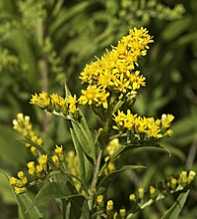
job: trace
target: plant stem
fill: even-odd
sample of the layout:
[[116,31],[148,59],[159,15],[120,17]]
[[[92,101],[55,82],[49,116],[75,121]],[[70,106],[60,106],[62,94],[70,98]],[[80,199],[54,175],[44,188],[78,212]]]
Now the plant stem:
[[102,155],[102,150],[100,150],[97,157],[95,164],[94,174],[93,175],[92,182],[90,188],[90,200],[89,204],[90,210],[92,210],[94,201],[94,199],[96,191],[96,187],[98,179],[98,178],[100,167]]
[[66,219],[66,207],[65,209],[66,205],[66,200],[64,198],[62,201],[62,219]]

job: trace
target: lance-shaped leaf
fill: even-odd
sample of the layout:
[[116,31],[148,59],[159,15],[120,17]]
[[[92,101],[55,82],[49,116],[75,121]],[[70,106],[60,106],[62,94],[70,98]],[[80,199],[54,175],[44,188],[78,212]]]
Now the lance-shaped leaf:
[[76,135],[73,129],[71,127],[70,129],[71,135],[74,145],[79,161],[79,165],[80,177],[81,180],[84,185],[88,185],[86,184],[88,183],[92,172],[92,168],[93,168],[92,164],[88,159],[81,147],[81,144],[80,144]]
[[163,219],[178,219],[179,216],[184,206],[186,201],[189,194],[189,190],[185,192],[180,194],[175,202],[165,213],[162,218]]

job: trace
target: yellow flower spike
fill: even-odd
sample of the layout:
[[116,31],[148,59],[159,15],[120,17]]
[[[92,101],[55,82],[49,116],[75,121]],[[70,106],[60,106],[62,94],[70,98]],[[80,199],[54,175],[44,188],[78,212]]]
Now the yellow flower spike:
[[68,109],[68,110],[70,113],[74,113],[77,112],[77,100],[76,95],[72,96],[68,96],[68,98],[66,100],[67,105]]
[[194,179],[196,175],[196,172],[195,172],[191,170],[190,169],[188,176],[187,183],[190,184]]
[[[43,140],[36,134],[32,128],[32,123],[31,125],[30,117],[28,116],[23,115],[22,113],[18,113],[16,117],[17,118],[13,120],[13,128],[18,132],[27,140],[32,142],[33,144],[41,146],[43,144]],[[35,147],[30,144],[32,143],[26,143],[25,146],[31,150],[34,155],[36,155],[36,149]]]
[[54,93],[50,95],[50,98],[52,106],[56,108],[63,109],[65,106],[66,102],[64,98],[55,93]]
[[144,189],[145,188],[142,187],[138,188],[138,195],[139,199],[143,199],[144,197]]
[[130,194],[129,196],[129,200],[132,201],[136,202],[136,195],[134,194]]
[[30,101],[31,104],[39,106],[41,108],[47,108],[49,106],[50,102],[50,98],[48,94],[49,93],[43,91],[43,92],[38,93],[40,94],[36,94],[32,95],[32,97]]
[[[143,134],[144,135],[148,138],[154,138],[158,139],[171,134],[171,130],[170,129],[166,130],[162,126],[162,119],[156,119],[156,120],[152,117],[143,117],[135,115],[130,112],[130,110],[128,110],[127,113],[126,113],[119,111],[118,112],[116,116],[115,114],[114,120],[118,128],[119,129],[124,129],[132,131],[139,136]],[[172,118],[170,119],[167,120],[172,122]],[[168,128],[170,124],[168,121],[168,126]]]
[[54,167],[59,167],[60,162],[58,156],[57,155],[53,155],[51,158],[53,162],[53,164],[56,166]]
[[13,186],[15,186],[17,183],[17,178],[13,177],[10,177],[9,180],[9,184]]
[[106,208],[107,212],[108,212],[112,211],[114,207],[114,204],[112,200],[109,200],[108,199]]

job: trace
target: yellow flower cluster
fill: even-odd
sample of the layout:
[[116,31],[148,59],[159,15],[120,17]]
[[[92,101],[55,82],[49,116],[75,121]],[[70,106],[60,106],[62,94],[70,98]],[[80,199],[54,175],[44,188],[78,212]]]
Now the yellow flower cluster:
[[38,158],[36,163],[33,161],[28,162],[27,165],[29,175],[33,177],[39,177],[44,174],[46,173],[47,169],[48,160],[48,156],[45,154],[40,154]]
[[56,144],[56,147],[52,156],[51,157],[52,161],[54,165],[54,166],[58,168],[60,166],[60,162],[63,161],[64,157],[63,146],[57,146]]
[[[185,190],[185,187],[189,185],[194,181],[196,174],[197,173],[191,170],[189,171],[183,171],[176,177],[170,177],[164,181],[160,183],[164,186],[156,186],[150,185],[146,191],[145,188],[141,186],[137,188],[135,192],[130,194],[129,196],[129,200],[132,206],[135,203],[139,204],[139,207],[144,205],[149,200],[158,200],[163,198],[168,194],[166,193],[172,194],[178,191],[180,192]],[[132,212],[127,212],[125,208],[117,209],[115,207],[114,201],[110,199],[111,200],[105,200],[105,197],[101,194],[100,194],[95,197],[95,201],[96,205],[98,211],[102,211],[106,217],[107,218],[126,218],[127,215],[131,213]]]
[[39,106],[41,108],[46,109],[49,111],[54,111],[52,110],[58,111],[62,111],[63,113],[67,112],[67,110],[71,113],[75,113],[77,110],[77,100],[75,95],[74,97],[70,95],[67,99],[65,99],[59,95],[55,93],[50,94],[50,95],[46,92],[44,92],[44,91],[37,94],[32,95],[32,97],[30,101],[31,104]]
[[72,95],[68,96],[66,100],[67,106],[69,112],[74,114],[77,110],[77,100],[76,95],[72,96],[70,96]]
[[[192,170],[188,171],[183,171],[176,177],[168,177],[170,178],[166,180],[163,185],[164,189],[169,191],[172,193],[177,191],[178,190],[183,190],[186,186],[191,184],[193,182],[196,175],[196,174],[197,173]],[[151,185],[146,193],[145,192],[143,187],[139,187],[135,193],[130,194],[129,199],[132,202],[136,202],[141,200],[144,199],[145,194],[149,196],[148,198],[155,199],[158,194],[161,193],[166,192],[158,189],[160,188],[157,188]]]
[[[36,145],[40,146],[43,145],[43,141],[42,138],[37,135],[32,128],[32,124],[30,120],[30,117],[28,116],[23,115],[22,113],[18,113],[16,117],[17,118],[13,120],[13,128],[22,135],[25,139],[29,141],[33,144]],[[26,146],[30,148],[31,152],[35,155],[37,152],[37,151],[36,147],[31,145],[31,144],[27,143]]]
[[55,168],[59,168],[60,164],[60,162],[64,160],[64,157],[63,146],[57,146],[56,144],[56,147],[53,152],[52,156],[50,158],[50,162],[48,156],[48,155],[40,153],[36,160],[37,161],[29,161],[27,164],[27,176],[23,171],[19,171],[17,175],[18,177],[19,178],[12,177],[11,176],[9,180],[11,186],[12,185],[16,193],[18,194],[22,193],[26,191],[26,187],[29,181],[29,183],[30,183],[46,176],[49,172]]
[[24,192],[26,190],[25,186],[27,185],[28,181],[27,177],[23,171],[19,171],[17,174],[17,178],[13,177],[10,177],[9,180],[10,185],[12,185],[14,189],[14,191],[18,194]]
[[117,115],[115,116],[114,120],[116,124],[117,125],[113,128],[124,129],[131,131],[133,134],[150,138],[159,138],[163,137],[167,135],[171,135],[172,131],[170,127],[172,120],[173,122],[174,116],[170,114],[163,114],[161,118],[162,119],[155,119],[152,117],[141,117],[135,114],[132,114],[129,109],[126,114],[123,112],[119,111]]
[[107,97],[109,96],[109,92],[104,91],[102,88],[98,87],[95,85],[89,85],[86,90],[82,90],[82,94],[79,99],[79,103],[82,105],[87,105],[85,104],[92,105],[93,103],[97,106],[99,106],[101,105],[105,108],[109,107],[108,106]]
[[135,70],[135,65],[137,62],[139,57],[146,55],[146,51],[149,47],[148,48],[148,44],[152,42],[152,37],[148,33],[146,29],[142,28],[139,29],[135,28],[130,30],[128,35],[123,37],[118,43],[117,47],[113,47],[111,51],[106,53],[99,59],[92,63],[88,64],[80,74],[80,78],[82,82],[88,84],[86,90],[82,90],[81,96],[79,99],[81,104],[95,104],[98,106],[102,105],[105,108],[107,108],[107,98],[110,94],[110,91],[113,91],[124,94],[128,94],[139,89],[141,86],[145,86],[145,79],[140,73],[140,72]]

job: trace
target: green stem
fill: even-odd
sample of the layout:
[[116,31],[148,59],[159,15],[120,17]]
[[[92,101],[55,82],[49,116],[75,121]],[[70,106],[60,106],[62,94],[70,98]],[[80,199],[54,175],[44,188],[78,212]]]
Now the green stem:
[[90,198],[89,205],[91,211],[93,208],[94,200],[96,191],[96,187],[98,179],[100,167],[102,155],[102,150],[99,151],[99,152],[96,160],[94,172],[91,185],[90,188]]
[[62,199],[62,219],[66,219],[66,200],[64,199]]

